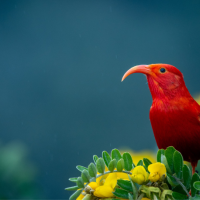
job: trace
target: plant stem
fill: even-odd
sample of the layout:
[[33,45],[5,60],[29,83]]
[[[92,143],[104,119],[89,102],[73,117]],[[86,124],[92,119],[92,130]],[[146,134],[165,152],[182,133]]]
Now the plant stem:
[[190,195],[186,188],[177,177],[173,176],[172,176],[181,186],[188,196],[189,198],[190,196]]

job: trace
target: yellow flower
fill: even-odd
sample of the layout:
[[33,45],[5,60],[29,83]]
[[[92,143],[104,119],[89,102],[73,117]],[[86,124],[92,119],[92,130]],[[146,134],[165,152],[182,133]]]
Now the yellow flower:
[[[105,197],[109,198],[110,197],[114,197],[113,193],[111,192],[113,192],[115,187],[117,183],[117,175],[116,173],[113,173],[109,174],[105,180],[104,184],[102,186],[98,186],[95,190],[94,192],[94,196],[101,197],[105,198]],[[103,177],[98,177],[101,178]]]
[[133,181],[141,185],[142,184],[147,181],[148,177],[148,174],[143,166],[137,166],[132,170],[132,174],[131,177]]
[[[95,190],[98,186],[99,185],[95,182],[90,182],[88,185],[93,189],[91,190]],[[76,200],[82,200],[85,196],[81,193]]]
[[[94,191],[93,195],[102,198],[106,198],[104,197],[110,198],[114,197],[113,193],[118,179],[120,179],[129,180],[128,176],[126,173],[120,172],[115,172],[113,173],[104,175],[96,179],[96,182],[91,182],[88,184]],[[147,158],[153,162],[156,162],[156,156],[153,152],[146,150],[148,151],[137,152],[139,153],[134,152],[130,150],[125,150],[127,151],[120,151],[121,153],[125,152],[129,152],[131,155],[134,163],[137,164],[139,161],[140,160],[144,158],[144,157]],[[139,181],[140,180],[144,178],[142,177],[146,177],[143,179],[146,181],[148,177],[148,174],[145,170],[146,174],[145,172],[140,178],[140,175],[137,175]],[[78,198],[75,200],[82,200],[84,197],[83,193],[82,195],[81,193]],[[106,166],[105,172],[109,170],[107,168]],[[148,200],[144,198],[143,200]]]
[[145,197],[140,200],[149,200],[151,199]]
[[149,178],[150,181],[155,182],[159,180],[160,180],[160,179],[164,174],[166,177],[166,169],[164,164],[158,162],[153,164],[152,164],[148,166],[148,169],[150,173]]
[[84,197],[83,193],[82,195],[81,193],[76,200],[82,200]]
[[[104,175],[96,179],[96,182],[91,182],[88,184],[94,191],[94,196],[102,198],[108,197],[106,198],[114,197],[113,193],[114,191],[115,185],[116,187],[118,176],[117,178],[117,173],[111,173],[107,175]],[[82,195],[81,193],[78,198],[75,200],[82,200],[84,197],[83,193]]]

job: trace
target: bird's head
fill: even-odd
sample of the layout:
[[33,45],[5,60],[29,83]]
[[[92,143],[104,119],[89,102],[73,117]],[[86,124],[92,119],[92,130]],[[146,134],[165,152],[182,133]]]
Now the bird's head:
[[161,97],[174,98],[175,96],[184,94],[185,92],[189,93],[185,85],[182,73],[175,67],[171,65],[167,64],[153,64],[149,65],[139,65],[131,68],[126,72],[122,78],[122,82],[128,75],[135,73],[142,73],[146,75],[147,77],[149,87],[153,98]]

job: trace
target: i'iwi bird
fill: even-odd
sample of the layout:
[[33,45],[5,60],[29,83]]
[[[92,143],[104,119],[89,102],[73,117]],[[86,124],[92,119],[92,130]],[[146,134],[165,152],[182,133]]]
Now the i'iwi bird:
[[150,119],[155,138],[159,149],[165,149],[169,146],[172,146],[182,153],[184,160],[191,162],[192,168],[192,172],[195,173],[195,168],[200,157],[200,106],[193,98],[189,92],[185,84],[182,73],[175,67],[171,65],[167,64],[152,64],[148,65],[140,65],[133,67],[126,72],[123,77],[122,81],[131,74],[136,73],[141,73],[145,74],[147,78],[148,84],[152,97],[153,101],[152,105],[150,109]]

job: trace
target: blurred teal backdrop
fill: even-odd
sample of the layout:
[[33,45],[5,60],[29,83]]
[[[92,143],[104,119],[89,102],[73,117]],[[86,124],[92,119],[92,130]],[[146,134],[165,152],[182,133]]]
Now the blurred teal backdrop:
[[[121,84],[121,77],[130,67],[140,64],[163,63],[172,64],[182,71],[188,88],[192,95],[200,93],[200,84],[199,79],[200,67],[200,1],[196,0],[172,0],[161,1],[129,0],[14,0],[0,0],[0,118],[0,138],[2,146],[6,148],[11,144],[21,144],[28,153],[24,158],[27,162],[31,162],[34,169],[29,172],[32,178],[28,179],[30,184],[34,187],[34,192],[24,195],[14,193],[10,190],[4,192],[5,198],[19,198],[68,199],[70,192],[64,191],[65,187],[72,186],[67,178],[79,176],[79,172],[75,168],[77,164],[87,165],[91,162],[93,153],[99,155],[104,150],[109,151],[114,148],[127,147],[137,151],[144,149],[157,149],[149,119],[149,111],[152,101],[145,76],[138,74],[130,76]],[[1,185],[13,178],[11,175],[3,179],[0,177]]]

